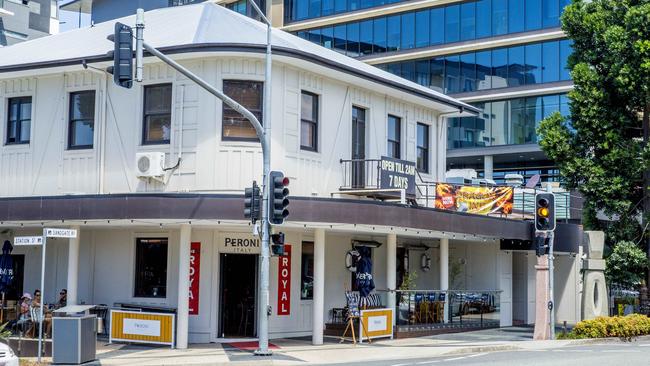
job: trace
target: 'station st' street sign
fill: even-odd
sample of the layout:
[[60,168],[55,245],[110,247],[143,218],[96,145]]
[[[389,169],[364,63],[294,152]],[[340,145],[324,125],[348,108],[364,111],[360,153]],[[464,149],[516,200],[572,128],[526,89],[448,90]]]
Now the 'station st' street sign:
[[24,245],[42,245],[43,243],[43,237],[41,236],[22,236],[18,237],[14,237],[14,245],[19,246]]

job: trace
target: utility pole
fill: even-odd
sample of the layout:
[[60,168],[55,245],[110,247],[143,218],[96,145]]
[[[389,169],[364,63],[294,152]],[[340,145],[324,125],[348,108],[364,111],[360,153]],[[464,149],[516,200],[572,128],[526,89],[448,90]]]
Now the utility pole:
[[262,179],[263,185],[261,224],[262,229],[260,265],[260,297],[258,313],[258,328],[259,348],[255,351],[255,355],[267,356],[272,354],[268,347],[268,318],[271,314],[269,286],[270,238],[271,227],[269,219],[271,187],[269,178],[270,174],[271,93],[272,56],[271,39],[272,25],[270,21],[253,0],[249,0],[251,5],[267,25],[267,34],[263,111],[263,124],[259,122],[255,115],[234,100],[215,88],[183,66],[171,59],[143,40],[144,26],[144,9],[138,9],[136,15],[136,81],[142,81],[143,59],[143,49],[164,62],[218,98],[248,119],[254,127],[262,148],[263,160],[263,175]]

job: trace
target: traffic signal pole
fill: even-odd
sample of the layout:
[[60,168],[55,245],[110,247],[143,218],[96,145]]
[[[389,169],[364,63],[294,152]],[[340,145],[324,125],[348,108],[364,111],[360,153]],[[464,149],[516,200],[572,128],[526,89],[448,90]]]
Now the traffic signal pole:
[[[136,53],[135,78],[133,78],[132,71],[128,81],[116,78],[115,82],[120,86],[130,88],[133,79],[141,83],[143,77],[143,49],[158,58],[189,79],[193,81],[227,105],[248,119],[254,128],[262,148],[263,162],[263,188],[261,214],[261,239],[259,307],[258,312],[258,328],[259,348],[255,351],[255,355],[271,355],[268,345],[268,318],[271,313],[269,294],[270,231],[271,233],[271,225],[269,220],[271,187],[270,177],[271,89],[272,62],[271,57],[271,39],[272,25],[269,19],[253,0],[249,0],[249,2],[267,26],[265,78],[264,87],[263,126],[253,113],[181,65],[165,55],[143,40],[144,26],[144,9],[137,9],[136,16]],[[117,28],[116,24],[116,34],[108,37],[117,44],[122,38],[116,39]],[[118,65],[122,58],[114,58],[114,64]],[[113,71],[118,75],[122,76],[121,69]],[[131,28],[124,25],[118,24],[132,32]],[[129,55],[133,53],[132,46]],[[130,63],[132,58],[127,58]]]
[[[549,276],[549,301],[548,308],[549,312],[550,334],[550,339],[553,340],[555,339],[555,322],[554,299],[554,230],[548,233],[549,237],[549,252],[548,256]],[[552,188],[550,184],[547,187],[547,192],[552,193]],[[553,204],[555,205],[555,200],[553,200]],[[555,211],[555,207],[553,207],[553,212]]]

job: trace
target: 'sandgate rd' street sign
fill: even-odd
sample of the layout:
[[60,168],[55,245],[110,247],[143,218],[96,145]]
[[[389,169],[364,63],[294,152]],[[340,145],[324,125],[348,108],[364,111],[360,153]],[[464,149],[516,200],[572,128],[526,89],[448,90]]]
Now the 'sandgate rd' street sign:
[[14,245],[42,245],[43,241],[43,237],[41,236],[23,236],[19,237],[15,237],[14,240]]
[[77,236],[77,230],[73,229],[63,229],[51,228],[47,228],[46,231],[46,236],[48,237],[63,238],[76,238]]

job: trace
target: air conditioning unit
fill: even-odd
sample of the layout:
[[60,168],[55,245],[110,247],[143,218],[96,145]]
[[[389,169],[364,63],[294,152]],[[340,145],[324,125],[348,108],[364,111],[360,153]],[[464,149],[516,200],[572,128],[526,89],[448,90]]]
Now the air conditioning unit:
[[136,171],[137,177],[142,178],[151,178],[162,177],[164,174],[165,152],[142,152],[140,153],[136,153]]

